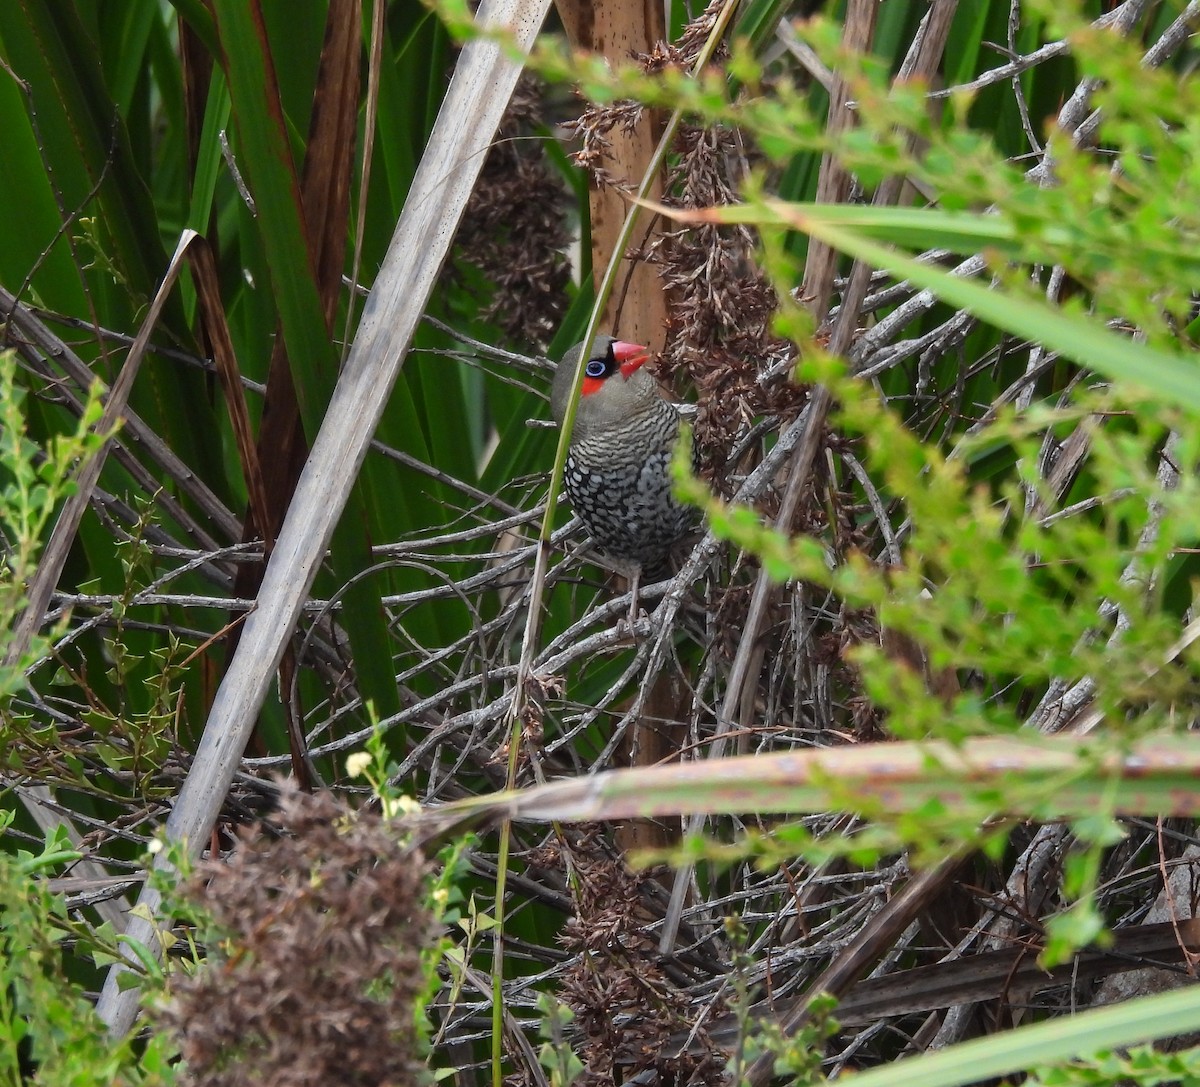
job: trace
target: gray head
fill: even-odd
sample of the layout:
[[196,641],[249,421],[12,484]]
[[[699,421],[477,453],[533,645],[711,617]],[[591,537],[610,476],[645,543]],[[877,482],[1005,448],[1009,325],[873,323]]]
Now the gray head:
[[[593,341],[585,366],[584,377],[573,432],[573,440],[584,440],[589,434],[620,426],[642,412],[654,408],[661,395],[653,378],[642,367],[649,357],[646,347],[599,335]],[[556,422],[561,426],[565,414],[576,366],[584,346],[581,342],[568,350],[556,370],[551,393],[551,409]]]

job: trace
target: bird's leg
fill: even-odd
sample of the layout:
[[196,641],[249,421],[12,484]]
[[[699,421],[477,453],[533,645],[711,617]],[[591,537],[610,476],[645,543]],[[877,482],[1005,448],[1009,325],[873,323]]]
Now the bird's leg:
[[621,636],[627,635],[632,640],[636,640],[636,622],[641,611],[639,590],[640,584],[641,570],[639,566],[632,564],[622,564],[621,568],[623,572],[620,575],[629,591],[630,602],[628,612],[618,617],[616,621],[616,629]]
[[640,609],[640,602],[639,595],[641,575],[641,565],[634,566],[630,581],[630,606],[627,620],[632,635]]

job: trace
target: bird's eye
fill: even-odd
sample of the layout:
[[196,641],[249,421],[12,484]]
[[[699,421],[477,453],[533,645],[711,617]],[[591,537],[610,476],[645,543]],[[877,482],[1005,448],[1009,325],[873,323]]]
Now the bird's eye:
[[586,376],[592,378],[600,378],[604,376],[606,371],[605,363],[601,360],[594,359],[588,361],[585,370]]

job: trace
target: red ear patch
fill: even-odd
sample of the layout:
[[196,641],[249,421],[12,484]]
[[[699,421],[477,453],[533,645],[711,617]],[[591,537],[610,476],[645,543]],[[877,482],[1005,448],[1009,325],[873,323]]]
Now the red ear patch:
[[581,397],[590,395],[599,391],[602,387],[604,383],[604,379],[585,376],[581,388]]

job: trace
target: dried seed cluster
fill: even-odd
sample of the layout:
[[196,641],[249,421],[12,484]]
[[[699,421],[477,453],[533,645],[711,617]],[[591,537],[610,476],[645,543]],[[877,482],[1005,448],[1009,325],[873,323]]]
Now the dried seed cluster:
[[584,828],[569,846],[572,872],[576,881],[576,915],[566,926],[562,941],[574,957],[561,983],[560,995],[574,1013],[578,1033],[574,1048],[586,1067],[572,1087],[615,1087],[653,1069],[653,1083],[716,1086],[723,1083],[726,1055],[699,1029],[689,1047],[668,1043],[674,1032],[690,1032],[695,1014],[686,991],[664,971],[651,926],[657,911],[649,906],[650,874],[631,872],[623,860],[608,853],[598,829]]
[[280,835],[250,829],[228,860],[203,862],[186,890],[227,936],[195,975],[179,979],[161,1016],[178,1037],[187,1066],[186,1082],[214,1087],[255,1082],[292,1087],[418,1083],[414,1002],[423,990],[421,951],[434,939],[434,922],[424,903],[425,861],[403,845],[378,817],[350,811],[329,794],[311,795],[287,791],[278,816]]
[[539,81],[526,74],[518,84],[466,210],[456,238],[456,258],[479,269],[495,287],[494,295],[481,314],[487,320],[494,320],[512,340],[544,351],[566,312],[570,268],[566,254],[570,240],[567,224],[568,199],[565,185],[546,163],[541,139],[530,136],[541,120],[543,89]]

